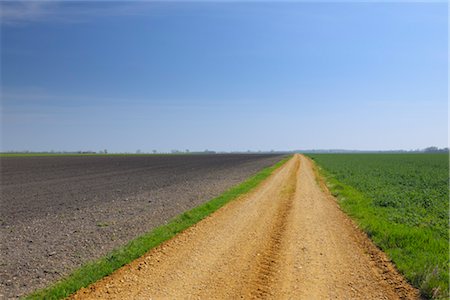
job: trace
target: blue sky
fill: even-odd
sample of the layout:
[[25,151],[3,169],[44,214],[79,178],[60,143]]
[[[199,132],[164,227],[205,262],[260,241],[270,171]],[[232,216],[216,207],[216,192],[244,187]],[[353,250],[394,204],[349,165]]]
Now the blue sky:
[[184,149],[243,150],[338,149],[416,149],[433,145],[447,147],[448,129],[447,78],[448,64],[448,20],[446,3],[405,3],[207,2],[65,2],[1,2],[2,140],[1,150],[108,150],[112,152]]

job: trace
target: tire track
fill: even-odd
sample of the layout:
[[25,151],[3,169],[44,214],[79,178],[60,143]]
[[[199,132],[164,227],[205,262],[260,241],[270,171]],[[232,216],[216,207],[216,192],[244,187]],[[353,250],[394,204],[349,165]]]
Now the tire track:
[[[276,213],[274,216],[271,230],[267,238],[267,243],[263,247],[256,260],[254,275],[249,285],[252,289],[250,295],[255,298],[261,299],[268,298],[274,295],[275,285],[279,284],[280,279],[278,275],[280,268],[284,262],[283,260],[285,249],[284,241],[286,241],[286,233],[290,224],[290,219],[296,187],[296,173],[292,173],[285,188],[280,192],[280,199]],[[296,162],[296,168],[298,168],[298,162]]]

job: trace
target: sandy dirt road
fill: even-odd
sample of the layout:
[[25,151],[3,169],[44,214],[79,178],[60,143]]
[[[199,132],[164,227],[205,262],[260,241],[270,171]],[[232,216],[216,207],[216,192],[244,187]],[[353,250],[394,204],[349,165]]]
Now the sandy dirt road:
[[251,193],[232,202],[196,225],[97,283],[76,293],[72,298],[79,299],[228,299],[246,298],[295,299],[417,299],[420,295],[398,273],[383,253],[376,248],[355,226],[338,207],[334,199],[318,185],[311,161],[302,156],[296,155]]

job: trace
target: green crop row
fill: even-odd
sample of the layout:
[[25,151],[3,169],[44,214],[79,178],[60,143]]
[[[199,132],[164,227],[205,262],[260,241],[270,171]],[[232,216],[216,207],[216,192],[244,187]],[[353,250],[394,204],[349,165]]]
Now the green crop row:
[[312,154],[308,155],[319,165],[332,193],[337,197],[342,208],[350,215],[381,249],[387,253],[399,269],[411,283],[420,289],[424,296],[431,298],[441,298],[448,299],[449,294],[449,153],[439,154]]

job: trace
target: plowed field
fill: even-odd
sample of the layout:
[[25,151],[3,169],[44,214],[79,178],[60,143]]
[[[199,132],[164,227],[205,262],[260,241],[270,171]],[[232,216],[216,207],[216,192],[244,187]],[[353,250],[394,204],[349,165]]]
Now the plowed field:
[[169,156],[81,156],[23,157],[1,158],[0,261],[0,298],[13,298],[43,287],[67,274],[82,263],[102,256],[110,251],[175,216],[214,197],[265,167],[272,165],[282,158],[276,155],[173,155]]

